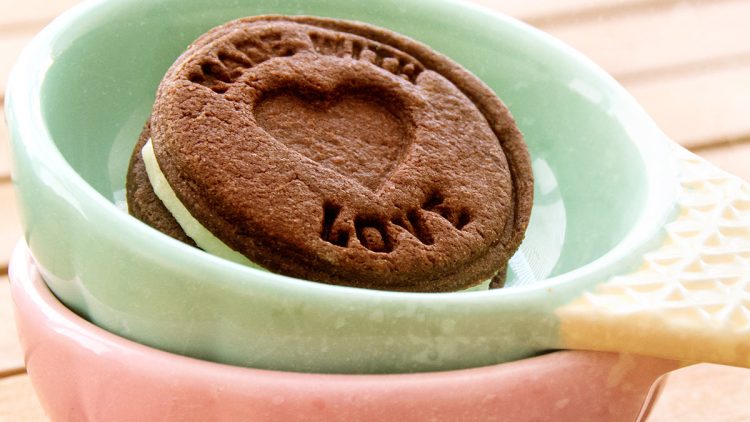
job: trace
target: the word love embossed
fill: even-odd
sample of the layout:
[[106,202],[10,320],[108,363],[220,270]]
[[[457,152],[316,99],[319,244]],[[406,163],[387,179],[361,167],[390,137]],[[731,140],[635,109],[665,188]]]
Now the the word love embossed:
[[394,225],[407,232],[424,245],[433,245],[437,233],[433,233],[426,222],[425,212],[435,213],[451,223],[455,230],[462,230],[471,220],[471,215],[468,209],[464,208],[455,209],[445,206],[442,194],[438,191],[433,191],[427,198],[420,207],[408,210],[404,213],[394,216],[388,221],[365,215],[358,215],[354,218],[353,226],[346,229],[333,230],[341,212],[342,207],[329,202],[324,203],[321,233],[321,239],[340,247],[349,247],[353,232],[360,244],[371,251],[376,252],[390,253],[397,247],[396,240],[389,234],[388,225]]

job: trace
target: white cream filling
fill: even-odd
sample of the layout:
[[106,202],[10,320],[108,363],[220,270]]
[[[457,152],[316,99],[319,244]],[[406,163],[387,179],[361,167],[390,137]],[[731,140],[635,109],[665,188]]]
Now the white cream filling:
[[[152,143],[150,138],[141,150],[142,156],[149,181],[155,193],[188,236],[193,239],[197,246],[207,252],[231,261],[259,269],[264,269],[247,258],[247,257],[232,249],[216,237],[197,220],[190,213],[174,192],[160,168],[154,152]],[[476,291],[487,290],[491,280],[487,280],[478,285],[469,288],[462,291]]]
[[261,267],[251,261],[247,257],[232,249],[215,236],[196,219],[190,213],[184,205],[178,198],[161,170],[155,156],[151,139],[149,139],[142,149],[141,152],[148,178],[155,193],[185,232],[200,248],[209,253],[237,263],[261,269]]

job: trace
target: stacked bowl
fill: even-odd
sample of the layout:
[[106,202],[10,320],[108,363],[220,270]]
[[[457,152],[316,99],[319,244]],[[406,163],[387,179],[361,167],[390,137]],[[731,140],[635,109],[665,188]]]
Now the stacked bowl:
[[65,307],[47,288],[26,248],[22,244],[15,253],[11,275],[16,317],[30,377],[46,413],[54,421],[134,421],[153,420],[176,421],[241,420],[264,421],[487,421],[496,420],[519,421],[604,421],[635,420],[648,396],[652,384],[663,374],[677,367],[673,361],[612,353],[573,351],[563,351],[503,364],[453,371],[384,375],[320,374],[254,369],[220,364],[168,353],[133,342],[92,325]]
[[[634,420],[655,379],[677,366],[675,361],[613,353],[559,351],[557,308],[598,282],[640,263],[643,249],[661,241],[663,224],[672,216],[677,182],[676,160],[669,142],[627,93],[608,76],[568,47],[519,22],[463,3],[427,0],[356,2],[333,0],[300,1],[206,0],[143,2],[132,0],[89,1],[62,15],[31,42],[12,73],[6,101],[17,191],[26,238],[14,255],[10,271],[19,329],[30,377],[49,416],[60,420]],[[139,222],[123,211],[125,178],[130,152],[152,108],[155,90],[166,69],[193,39],[210,28],[235,18],[263,14],[315,15],[364,21],[414,37],[465,66],[497,92],[513,113],[530,149],[535,179],[535,203],[525,241],[512,260],[505,289],[437,294],[386,292],[321,284],[282,276],[228,262],[181,243]]]

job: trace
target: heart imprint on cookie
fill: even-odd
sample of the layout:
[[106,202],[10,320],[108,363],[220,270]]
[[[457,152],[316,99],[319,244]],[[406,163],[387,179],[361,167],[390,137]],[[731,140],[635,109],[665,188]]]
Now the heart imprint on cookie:
[[392,104],[383,101],[376,90],[343,90],[329,94],[314,92],[304,92],[288,89],[265,95],[255,106],[255,118],[259,125],[279,142],[314,161],[347,177],[376,192],[395,170],[412,141],[412,130]]

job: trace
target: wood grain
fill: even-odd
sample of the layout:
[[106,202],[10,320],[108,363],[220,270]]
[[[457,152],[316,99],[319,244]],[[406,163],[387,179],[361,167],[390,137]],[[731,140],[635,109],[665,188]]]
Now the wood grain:
[[47,22],[70,7],[78,3],[81,0],[25,0],[21,1],[3,0],[0,3],[0,31],[6,31],[15,29],[21,26],[26,27],[39,28]]
[[6,272],[8,263],[13,249],[21,237],[22,233],[21,227],[16,207],[15,197],[11,183],[7,182],[0,182],[0,275]]
[[6,276],[0,276],[0,334],[0,373],[0,377],[6,374],[17,373],[23,370],[24,364],[22,351],[18,339],[13,314],[12,301],[10,293],[10,286]]
[[10,177],[10,157],[9,136],[6,125],[4,112],[4,108],[0,105],[0,183],[8,181]]
[[[670,138],[689,148],[727,142],[750,137],[750,61],[750,25],[746,22],[750,13],[750,1],[606,1],[601,3],[587,0],[514,2],[502,0],[473,0],[496,10],[527,20],[534,16],[572,14],[574,20],[539,22],[540,28],[567,42],[591,58],[609,72],[617,76]],[[594,8],[598,13],[594,18],[584,11]],[[622,13],[626,6],[628,13]]]
[[[4,92],[9,74],[12,67],[23,48],[33,36],[34,31],[24,31],[16,33],[16,32],[0,35],[0,98],[4,98]],[[1,4],[5,1],[0,1]]]
[[35,394],[29,378],[26,374],[20,374],[0,379],[0,422],[40,422],[48,420],[45,415],[41,407]]
[[750,138],[750,63],[742,66],[704,70],[698,73],[682,74],[656,79],[630,83],[625,86],[665,132],[672,139],[689,148]]
[[472,2],[509,15],[535,25],[542,25],[572,20],[579,21],[586,18],[596,17],[602,14],[612,14],[635,10],[646,7],[652,8],[660,4],[670,4],[675,0],[528,0],[524,1],[512,0],[470,0]]
[[683,66],[688,63],[703,62],[750,53],[750,26],[747,21],[750,14],[750,1],[727,1],[677,2],[668,7],[651,10],[647,8],[636,14],[603,14],[597,19],[570,22],[564,25],[543,26],[544,30],[574,46],[617,77],[633,77],[640,73]]

